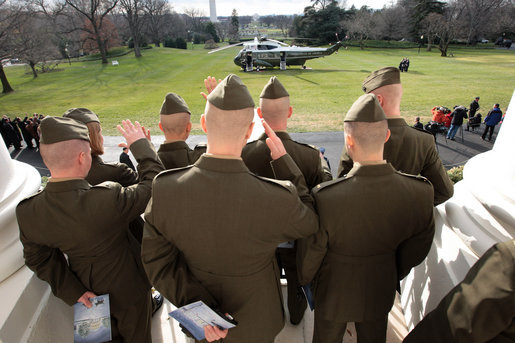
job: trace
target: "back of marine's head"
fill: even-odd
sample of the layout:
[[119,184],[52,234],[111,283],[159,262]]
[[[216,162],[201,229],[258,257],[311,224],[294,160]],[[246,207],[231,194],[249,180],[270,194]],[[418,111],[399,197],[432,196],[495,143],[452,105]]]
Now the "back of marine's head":
[[163,131],[167,139],[173,139],[175,140],[180,139],[185,140],[189,135],[191,128],[190,120],[191,112],[185,100],[179,95],[175,93],[167,93],[160,110],[160,127]]
[[252,122],[254,115],[254,102],[248,90],[239,77],[233,74],[229,74],[226,78],[222,80],[212,92],[208,95],[205,112],[205,116],[208,138],[210,134],[227,134],[229,139],[238,137],[244,134],[249,126]]
[[290,96],[286,89],[276,76],[272,76],[261,92],[260,97],[260,110],[263,117],[272,128],[287,121],[290,111]]

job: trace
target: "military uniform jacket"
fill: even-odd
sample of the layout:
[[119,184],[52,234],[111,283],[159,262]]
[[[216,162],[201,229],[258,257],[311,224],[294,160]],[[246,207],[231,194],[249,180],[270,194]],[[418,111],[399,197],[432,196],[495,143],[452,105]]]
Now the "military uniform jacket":
[[[330,171],[324,169],[321,162],[320,153],[317,149],[306,144],[299,143],[291,139],[288,133],[280,131],[276,133],[283,143],[287,152],[295,162],[304,176],[308,188],[311,189],[322,182],[331,180],[332,178]],[[266,144],[266,134],[262,134],[257,141],[249,142],[244,148],[242,152],[242,158],[248,168],[257,175],[274,179],[274,175],[270,163],[272,161],[269,148]]]
[[515,342],[515,240],[510,240],[493,246],[474,264],[465,277],[463,281],[450,291],[433,311],[428,314],[410,333],[403,341],[409,343],[458,342],[484,342],[507,343]]
[[299,195],[307,204],[312,205],[312,200],[300,172],[291,158],[287,155],[274,162],[274,170],[280,178],[291,179],[291,172],[296,170],[294,182],[299,190],[289,181],[279,181],[261,178],[251,173],[240,159],[222,159],[203,155],[194,165],[181,169],[169,170],[158,175],[154,180],[152,198],[145,213],[146,224],[142,247],[142,258],[145,269],[153,285],[177,307],[200,299],[211,306],[219,308],[222,312],[231,314],[239,323],[237,327],[230,330],[224,342],[237,342],[256,343],[271,342],[284,325],[284,319],[279,273],[275,259],[275,250],[279,243],[313,234],[318,228],[317,217],[314,211],[300,200]]
[[[26,264],[41,279],[49,283],[54,294],[70,305],[74,304],[85,291],[89,290],[99,295],[109,292],[112,309],[122,309],[132,304],[133,300],[146,295],[150,287],[139,258],[131,247],[127,233],[128,223],[142,213],[150,197],[152,179],[163,169],[151,144],[145,139],[141,139],[130,145],[139,164],[141,172],[141,180],[139,184],[124,188],[119,183],[107,182],[93,187],[85,180],[79,179],[57,182],[49,182],[44,190],[22,201],[17,207],[16,212],[20,230],[20,239],[23,245]],[[68,256],[69,264],[66,260],[64,254]]]
[[429,251],[434,233],[433,200],[432,184],[422,177],[409,176],[399,173],[389,164],[355,166],[344,179],[339,179],[321,184],[312,191],[319,217],[320,231],[309,238],[298,241],[298,254],[299,276],[301,284],[309,283],[316,275],[315,286],[315,309],[324,319],[342,322],[357,322],[382,319],[387,315],[393,304],[398,281],[407,275],[412,267],[423,261]]
[[158,151],[158,155],[166,169],[171,169],[184,167],[193,164],[202,154],[206,152],[206,145],[197,145],[193,150],[189,147],[187,143],[183,141],[177,141],[175,142],[166,143],[162,143]]
[[86,178],[85,178],[88,183],[92,185],[96,185],[106,181],[110,181],[117,182],[125,187],[138,183],[138,174],[124,163],[105,163],[100,156],[92,156],[91,168]]
[[[397,170],[404,173],[424,176],[431,182],[434,188],[434,204],[437,205],[444,202],[453,195],[454,187],[440,159],[435,145],[434,138],[431,134],[417,130],[407,125],[403,118],[388,118],[388,126],[391,131],[390,139],[384,144],[384,159],[391,164]],[[339,178],[348,173],[353,167],[353,161],[347,153],[344,145],[338,172]]]

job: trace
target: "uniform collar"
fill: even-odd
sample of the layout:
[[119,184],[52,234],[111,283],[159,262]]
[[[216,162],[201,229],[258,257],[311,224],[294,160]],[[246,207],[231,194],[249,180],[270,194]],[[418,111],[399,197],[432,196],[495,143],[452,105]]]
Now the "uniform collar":
[[387,118],[388,125],[389,127],[396,126],[407,126],[407,124],[404,118],[400,117],[396,117],[394,118]]
[[390,174],[394,174],[396,171],[390,163],[386,163],[384,164],[364,165],[358,164],[354,164],[352,169],[348,172],[347,176],[369,176],[373,177],[377,176],[381,176]]
[[205,169],[217,172],[223,172],[236,173],[249,172],[249,170],[241,159],[230,159],[222,158],[211,155],[211,156],[204,154],[193,164],[198,168]]
[[72,179],[72,180],[57,182],[48,182],[45,188],[46,193],[47,192],[64,192],[77,189],[88,189],[91,187],[89,183],[84,179]]
[[[285,131],[275,131],[276,135],[282,140],[291,140],[291,138],[289,134]],[[264,132],[259,138],[259,140],[266,140],[267,136],[268,137]]]
[[171,142],[165,142],[159,146],[158,152],[165,151],[169,151],[183,149],[189,149],[189,147],[185,141],[175,141]]

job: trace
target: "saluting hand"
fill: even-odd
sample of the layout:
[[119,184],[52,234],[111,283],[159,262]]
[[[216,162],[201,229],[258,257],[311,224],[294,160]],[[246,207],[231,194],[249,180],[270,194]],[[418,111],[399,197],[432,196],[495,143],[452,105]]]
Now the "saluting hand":
[[217,82],[215,77],[208,76],[207,79],[204,79],[204,83],[207,91],[207,94],[203,92],[199,93],[207,100],[207,96],[211,93],[222,80],[220,78]]
[[136,120],[134,124],[129,120],[124,120],[121,125],[117,125],[118,131],[123,135],[127,142],[128,148],[136,141],[143,138],[147,138],[139,122]]
[[92,304],[90,300],[88,299],[96,297],[97,295],[96,296],[93,292],[87,291],[76,301],[82,303],[88,308],[92,308]]
[[276,160],[283,156],[287,153],[281,140],[270,127],[263,118],[261,121],[265,131],[265,134],[269,137],[266,139],[266,143],[269,148],[271,152],[271,156],[273,160]]

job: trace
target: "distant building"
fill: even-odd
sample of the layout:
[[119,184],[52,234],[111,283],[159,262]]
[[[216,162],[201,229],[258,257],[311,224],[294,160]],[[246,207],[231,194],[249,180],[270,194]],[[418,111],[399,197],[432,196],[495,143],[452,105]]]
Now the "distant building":
[[216,7],[216,5],[215,0],[210,0],[210,19],[213,23],[217,22]]

